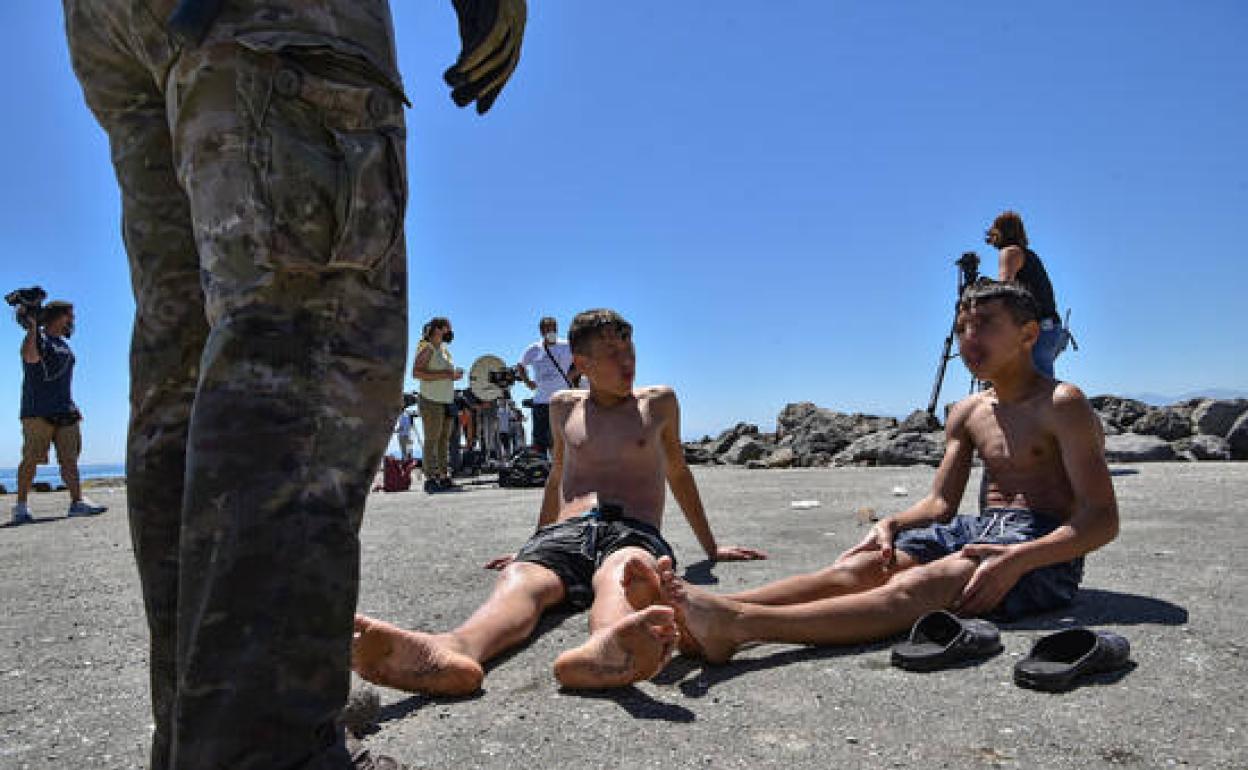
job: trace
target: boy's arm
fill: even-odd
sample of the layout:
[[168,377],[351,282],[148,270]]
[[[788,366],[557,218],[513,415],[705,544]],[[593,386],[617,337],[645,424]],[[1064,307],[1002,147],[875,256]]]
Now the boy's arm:
[[1055,389],[1053,401],[1053,427],[1058,443],[1062,463],[1073,493],[1073,509],[1068,521],[1047,535],[1036,540],[1009,546],[971,545],[963,549],[963,555],[981,559],[980,566],[964,590],[959,609],[966,614],[974,614],[994,608],[1021,576],[1040,567],[1072,560],[1097,549],[1116,538],[1119,527],[1119,516],[1111,478],[1104,458],[1103,435],[1099,420],[1081,391],[1073,385],[1062,383]]
[[[570,403],[561,399],[557,393],[550,403],[550,413],[553,440],[551,469],[544,490],[537,527],[540,528],[556,522],[560,508],[560,499],[564,450],[564,438],[563,429],[564,419],[570,407]],[[484,566],[488,569],[501,570],[513,561],[514,553],[490,559]]]
[[661,438],[666,456],[665,470],[668,483],[676,500],[708,558],[712,561],[736,561],[766,559],[767,555],[763,552],[752,548],[718,544],[712,532],[692,473],[685,461],[683,449],[679,437],[679,404],[673,391],[669,388],[661,388],[655,397],[656,401],[654,405],[662,411],[663,419]]
[[957,403],[951,408],[946,427],[946,443],[944,453],[929,494],[908,509],[878,521],[862,541],[842,554],[840,560],[865,551],[879,551],[882,569],[890,569],[894,560],[893,542],[896,534],[904,530],[928,525],[936,521],[948,521],[957,511],[970,473],[973,447],[967,426],[976,399],[972,397]]

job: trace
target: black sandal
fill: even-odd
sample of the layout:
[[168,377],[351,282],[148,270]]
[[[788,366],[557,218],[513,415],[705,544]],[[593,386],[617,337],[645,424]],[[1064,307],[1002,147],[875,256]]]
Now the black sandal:
[[1080,677],[1116,671],[1130,664],[1130,644],[1123,636],[1107,631],[1093,631],[1086,628],[1071,628],[1042,637],[1034,645],[1029,655],[1014,666],[1014,681],[1018,686],[1052,692],[1064,691],[1071,688]]
[[908,640],[897,645],[892,649],[891,659],[892,665],[911,671],[930,671],[997,654],[1002,650],[999,631],[995,625],[985,620],[960,618],[946,611],[938,610],[923,616],[913,626]]

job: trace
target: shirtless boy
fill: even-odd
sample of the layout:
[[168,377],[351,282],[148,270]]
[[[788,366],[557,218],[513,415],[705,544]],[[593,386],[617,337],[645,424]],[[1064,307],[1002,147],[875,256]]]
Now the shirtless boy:
[[[863,643],[900,633],[929,611],[948,608],[966,617],[987,614],[1014,617],[1059,607],[1072,601],[1082,576],[1083,556],[1115,539],[1118,529],[1117,505],[1104,456],[1100,422],[1078,387],[1041,376],[1033,366],[1031,351],[1039,332],[1034,299],[1017,284],[984,280],[967,289],[960,304],[956,327],[962,359],[973,374],[994,386],[954,405],[948,417],[946,450],[929,495],[906,511],[879,521],[864,539],[827,568],[730,596],[717,596],[680,582],[665,559],[659,563],[664,587],[681,623],[681,650],[718,662],[727,661],[743,643],[755,641],[825,645]],[[990,475],[986,509],[978,516],[955,516],[970,472],[973,451],[977,449]]]
[[680,442],[679,407],[674,391],[666,385],[634,389],[635,357],[630,324],[612,310],[589,310],[575,317],[569,335],[576,369],[589,379],[590,390],[562,390],[554,395],[549,408],[554,441],[552,467],[543,499],[536,532],[518,553],[492,561],[488,566],[503,569],[492,595],[469,619],[452,632],[437,635],[405,630],[357,614],[352,666],[365,680],[404,690],[433,694],[467,694],[479,689],[484,675],[482,664],[530,637],[543,611],[565,601],[578,608],[589,606],[590,637],[584,644],[561,654],[554,663],[554,675],[565,688],[594,688],[622,686],[655,676],[672,655],[678,634],[672,608],[656,604],[660,590],[657,558],[671,566],[673,551],[660,534],[666,481],[709,559],[723,561],[766,558],[754,549],[719,545],[713,536]]

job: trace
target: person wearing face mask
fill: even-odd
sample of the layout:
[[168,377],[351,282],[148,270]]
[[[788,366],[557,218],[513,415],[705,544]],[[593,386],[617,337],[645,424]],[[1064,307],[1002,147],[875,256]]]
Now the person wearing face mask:
[[[575,369],[571,350],[566,340],[559,340],[557,332],[557,322],[553,317],[545,316],[538,322],[541,338],[526,349],[519,363],[515,367],[517,374],[527,387],[535,391],[531,400],[532,422],[532,446],[543,453],[551,447],[551,439],[549,419],[549,405],[554,392],[576,386],[580,376]],[[533,377],[529,375],[528,366],[533,368]]]
[[431,494],[456,489],[449,476],[449,448],[452,423],[455,416],[454,401],[455,397],[454,382],[463,376],[463,369],[454,366],[448,344],[454,339],[450,321],[443,317],[434,317],[424,325],[421,340],[417,348],[412,374],[420,383],[418,407],[424,433],[422,465],[425,478],[424,491]]
[[68,342],[74,331],[74,309],[71,303],[57,300],[49,303],[37,313],[27,313],[24,317],[27,332],[22,344],[23,379],[20,415],[23,435],[23,449],[17,477],[17,500],[12,511],[12,524],[17,525],[34,521],[27,500],[39,464],[48,463],[48,447],[55,446],[61,477],[70,492],[71,500],[67,515],[71,517],[96,515],[108,509],[83,497],[77,463],[82,444],[79,423],[83,417],[72,399],[71,390],[75,358]]

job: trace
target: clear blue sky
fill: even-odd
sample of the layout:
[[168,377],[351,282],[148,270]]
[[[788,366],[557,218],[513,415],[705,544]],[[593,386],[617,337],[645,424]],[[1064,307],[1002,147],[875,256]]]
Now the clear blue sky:
[[[1248,196],[1248,4],[1241,2],[826,2],[532,2],[522,65],[492,113],[484,119],[452,106],[439,77],[459,48],[450,2],[401,0],[393,4],[402,69],[414,107],[408,115],[411,195],[407,220],[414,331],[429,315],[450,315],[456,326],[455,354],[464,365],[487,351],[516,360],[544,313],[567,322],[581,308],[614,306],[635,322],[640,382],[670,382],[682,397],[686,437],[713,432],[741,418],[769,428],[785,402],[804,399],[843,410],[901,414],[925,405],[952,307],[958,254],[971,248],[995,257],[980,239],[992,216],[1008,206],[1022,212],[1083,348],[1058,360],[1058,374],[1094,393],[1179,393],[1209,387],[1248,389],[1244,301]],[[86,414],[84,462],[122,459],[127,403],[127,352],[132,303],[106,140],[83,105],[66,54],[59,3],[20,1],[0,4],[5,110],[0,136],[7,160],[0,190],[0,289],[36,283],[78,306],[76,397]],[[17,464],[20,329],[6,319],[12,364],[0,387],[13,421],[0,434],[0,467]],[[968,376],[955,360],[945,392],[964,394]]]

